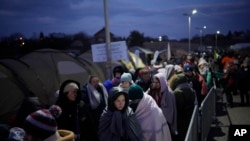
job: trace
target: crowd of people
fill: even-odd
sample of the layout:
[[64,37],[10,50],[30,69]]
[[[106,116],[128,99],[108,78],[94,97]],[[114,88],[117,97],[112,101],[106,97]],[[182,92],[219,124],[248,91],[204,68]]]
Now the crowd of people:
[[[56,102],[49,107],[41,105],[37,97],[29,97],[25,98],[19,110],[10,120],[7,124],[1,126],[1,135],[0,140],[29,141],[133,141],[184,141],[195,105],[200,106],[202,102],[208,93],[210,88],[217,83],[221,84],[226,95],[229,106],[233,107],[233,99],[232,94],[239,92],[241,97],[241,105],[249,104],[249,84],[250,78],[249,59],[247,56],[243,58],[236,56],[230,51],[228,54],[212,56],[198,55],[188,54],[182,62],[176,62],[172,60],[159,67],[155,67],[154,64],[132,71],[128,71],[122,66],[117,66],[113,68],[113,76],[111,79],[101,82],[98,76],[94,74],[89,77],[87,83],[82,86],[76,80],[67,80],[62,83],[59,89]],[[224,74],[220,77],[216,76],[216,73]]]

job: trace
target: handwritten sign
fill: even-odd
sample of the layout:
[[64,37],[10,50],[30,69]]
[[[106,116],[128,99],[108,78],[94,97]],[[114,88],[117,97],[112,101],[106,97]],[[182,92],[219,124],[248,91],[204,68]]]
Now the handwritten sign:
[[[125,41],[119,41],[117,42],[111,42],[110,47],[111,57],[111,61],[122,60],[129,60],[128,57],[128,53],[127,46]],[[107,54],[106,43],[101,43],[103,44],[95,44],[91,45],[92,51],[92,56],[93,62],[103,62],[107,61]]]

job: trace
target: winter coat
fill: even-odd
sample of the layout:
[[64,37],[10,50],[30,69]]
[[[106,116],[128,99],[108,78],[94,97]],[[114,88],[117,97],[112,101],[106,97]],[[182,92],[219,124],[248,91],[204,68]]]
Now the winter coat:
[[[80,86],[79,82],[72,80],[67,80],[62,83],[62,84],[59,91],[59,95],[57,101],[56,100],[56,105],[60,106],[62,110],[62,112],[59,118],[57,118],[58,129],[63,129],[73,131],[77,136],[79,135],[81,130],[80,127],[84,121],[86,117],[85,114],[85,109],[83,101],[81,101],[81,93],[79,89],[77,92],[77,96],[75,101],[73,102],[69,101],[67,97],[67,91],[65,94],[63,91],[66,85],[73,82],[74,84],[75,82],[80,90]],[[81,133],[82,135],[84,134],[82,133]]]
[[177,115],[177,124],[178,136],[178,140],[184,141],[188,128],[192,115],[195,104],[197,104],[196,96],[194,91],[188,82],[186,77],[184,73],[179,73],[181,74],[176,74],[170,79],[169,84],[171,89],[172,89],[175,96],[176,101]]
[[88,83],[82,87],[82,92],[81,90],[82,95],[82,99],[84,102],[86,106],[86,120],[84,124],[85,128],[84,128],[86,136],[86,140],[89,140],[94,141],[98,140],[97,134],[98,130],[99,123],[100,117],[103,111],[107,105],[106,103],[108,95],[107,97],[105,94],[106,88],[100,83],[99,85],[100,87],[96,89],[100,95],[102,100],[101,101],[99,105],[95,108],[92,106],[91,105],[90,98],[88,93],[89,93],[88,87],[89,83]]
[[248,66],[244,67],[242,66],[239,70],[239,82],[238,80],[239,84],[238,85],[240,90],[249,90],[250,88],[249,89],[250,77],[250,67]]

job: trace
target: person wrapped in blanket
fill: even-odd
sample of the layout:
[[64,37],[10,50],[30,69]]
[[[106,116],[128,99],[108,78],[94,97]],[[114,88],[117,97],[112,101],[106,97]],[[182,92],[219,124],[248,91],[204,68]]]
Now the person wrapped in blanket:
[[120,87],[114,87],[110,90],[108,100],[108,106],[104,109],[102,114],[100,118],[100,121],[98,131],[98,135],[99,141],[142,141],[142,139],[141,128],[136,117],[136,116],[132,110],[128,105],[129,105],[129,101],[128,94]]
[[155,100],[149,95],[143,92],[143,90],[140,86],[135,84],[135,85],[130,86],[128,94],[129,96],[130,102],[130,106],[133,110],[141,126],[143,136],[142,140],[145,141],[170,141],[172,140],[169,127],[166,119],[161,109],[157,104]]

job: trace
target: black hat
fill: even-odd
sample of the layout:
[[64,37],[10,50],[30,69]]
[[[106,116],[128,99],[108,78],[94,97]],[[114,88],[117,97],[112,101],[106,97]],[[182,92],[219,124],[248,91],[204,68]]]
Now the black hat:
[[123,74],[124,72],[124,68],[121,66],[117,66],[113,68],[113,75],[114,77],[116,72],[117,73]]

